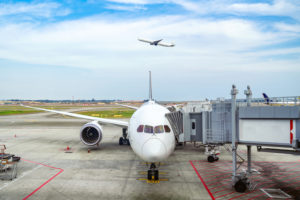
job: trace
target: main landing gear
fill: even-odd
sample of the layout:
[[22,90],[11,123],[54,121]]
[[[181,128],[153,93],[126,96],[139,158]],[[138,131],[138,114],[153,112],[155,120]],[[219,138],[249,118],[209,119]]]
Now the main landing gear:
[[130,142],[128,138],[127,137],[127,128],[123,128],[122,130],[123,134],[123,137],[120,137],[119,140],[119,145],[130,145]]
[[147,175],[148,181],[149,182],[155,182],[159,181],[159,170],[157,168],[155,163],[151,163],[150,168],[148,171],[148,177]]

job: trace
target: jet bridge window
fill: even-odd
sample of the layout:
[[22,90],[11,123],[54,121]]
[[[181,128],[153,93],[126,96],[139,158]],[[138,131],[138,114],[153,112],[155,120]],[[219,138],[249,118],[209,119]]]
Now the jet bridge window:
[[164,133],[164,129],[162,125],[158,125],[160,126],[155,126],[154,131],[154,133]]
[[145,125],[139,125],[137,129],[137,132],[143,132],[144,126]]
[[168,125],[164,125],[165,132],[167,133],[171,132],[171,130],[169,126]]
[[144,130],[145,133],[153,133],[153,127],[148,125],[145,125]]

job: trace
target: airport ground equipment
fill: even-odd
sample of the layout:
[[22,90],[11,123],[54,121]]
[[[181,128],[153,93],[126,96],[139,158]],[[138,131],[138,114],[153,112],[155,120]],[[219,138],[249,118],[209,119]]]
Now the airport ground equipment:
[[[275,104],[268,104],[262,99],[252,99],[252,92],[249,86],[244,92],[246,99],[237,99],[238,89],[233,85],[231,92],[231,99],[219,99],[209,101],[209,106],[201,106],[208,103],[207,101],[199,102],[197,106],[194,101],[192,107],[185,108],[178,111],[167,114],[167,118],[171,125],[179,142],[183,143],[188,142],[198,142],[206,147],[207,158],[208,162],[213,162],[218,160],[218,152],[216,148],[223,144],[227,151],[232,152],[232,184],[236,191],[241,192],[251,188],[253,184],[250,181],[251,175],[255,173],[251,166],[251,147],[256,146],[263,151],[262,146],[269,146],[277,148],[276,152],[279,152],[278,147],[289,148],[289,151],[285,150],[285,153],[299,153],[300,149],[300,97],[280,97],[270,98],[270,102]],[[242,157],[238,153],[238,145],[247,145],[247,159]],[[240,165],[247,160],[247,170],[240,172]]]
[[20,157],[17,157],[12,154],[9,154],[5,153],[6,147],[5,145],[0,145],[0,179],[3,180],[11,180],[17,177],[17,164],[20,159]]

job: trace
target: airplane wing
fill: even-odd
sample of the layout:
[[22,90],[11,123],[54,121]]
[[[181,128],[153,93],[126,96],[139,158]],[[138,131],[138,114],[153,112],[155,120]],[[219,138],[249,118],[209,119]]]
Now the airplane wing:
[[142,39],[138,38],[138,40],[143,42],[150,43],[150,44],[154,42],[150,40]]
[[156,45],[158,45],[166,47],[173,47],[176,45],[172,43],[164,43],[160,42]]
[[107,119],[95,117],[88,116],[74,113],[66,112],[62,111],[52,110],[40,108],[35,107],[27,106],[21,104],[21,106],[33,109],[45,111],[51,112],[64,115],[70,116],[78,118],[87,119],[99,122],[101,124],[111,124],[123,127],[128,127],[128,122],[123,121],[119,120]]
[[137,107],[123,104],[115,104],[117,105],[129,108],[136,110],[139,108]]

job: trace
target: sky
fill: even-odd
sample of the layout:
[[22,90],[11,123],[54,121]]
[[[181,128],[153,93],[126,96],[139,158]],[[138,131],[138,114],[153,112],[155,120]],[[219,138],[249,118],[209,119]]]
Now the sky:
[[[244,91],[249,84],[255,97],[262,97],[262,91],[272,97],[281,96],[300,96],[300,0],[102,0],[28,1],[0,0],[0,99],[110,99],[143,100],[148,98],[148,71],[152,70],[153,97],[158,100],[193,100],[214,99],[218,97],[230,98],[231,87],[234,83],[239,91],[238,98],[245,98]],[[137,38],[155,40],[162,39],[166,42],[174,42],[176,46],[170,48],[150,45],[137,40]]]

